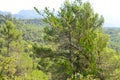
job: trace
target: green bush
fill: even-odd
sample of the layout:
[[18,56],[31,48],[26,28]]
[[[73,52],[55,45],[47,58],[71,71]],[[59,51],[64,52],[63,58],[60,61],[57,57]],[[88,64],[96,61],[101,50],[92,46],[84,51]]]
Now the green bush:
[[27,74],[24,76],[16,77],[15,80],[48,80],[48,78],[46,74],[39,70],[33,70],[32,72]]

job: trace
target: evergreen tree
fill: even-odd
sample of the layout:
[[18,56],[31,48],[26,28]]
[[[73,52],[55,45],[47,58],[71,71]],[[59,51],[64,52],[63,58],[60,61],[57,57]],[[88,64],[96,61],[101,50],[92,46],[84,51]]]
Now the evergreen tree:
[[[89,2],[82,3],[82,1],[78,0],[73,1],[75,2],[71,2],[68,0],[66,0],[64,4],[57,13],[57,15],[54,11],[51,11],[47,8],[45,8],[44,13],[44,17],[43,21],[50,25],[46,27],[45,26],[44,32],[47,34],[44,36],[45,40],[46,40],[52,43],[52,44],[57,46],[56,49],[57,50],[55,54],[53,55],[58,55],[57,58],[58,56],[60,61],[61,59],[61,68],[63,68],[63,70],[61,73],[61,77],[63,77],[62,79],[66,80],[69,77],[77,73],[83,74],[84,76],[91,75],[97,76],[102,80],[104,80],[104,76],[100,77],[98,76],[102,74],[100,74],[99,71],[97,64],[98,57],[99,55],[106,45],[106,42],[101,42],[104,41],[108,41],[108,37],[102,32],[102,26],[104,22],[104,20],[102,16],[99,16],[96,12],[95,14]],[[39,14],[39,12],[36,7],[35,9]],[[101,37],[101,35],[104,35],[105,38]],[[101,40],[103,41],[100,41]]]

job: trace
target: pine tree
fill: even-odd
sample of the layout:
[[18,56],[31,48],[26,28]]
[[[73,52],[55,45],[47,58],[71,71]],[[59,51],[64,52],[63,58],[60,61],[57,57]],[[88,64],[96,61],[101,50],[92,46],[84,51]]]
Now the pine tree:
[[[53,9],[53,11],[51,11],[47,8],[45,8],[44,13],[44,17],[43,21],[50,25],[46,27],[45,27],[44,31],[46,34],[44,39],[52,43],[54,43],[57,47],[57,57],[61,58],[64,62],[61,63],[62,66],[70,66],[70,68],[66,67],[62,73],[64,73],[65,79],[67,79],[67,77],[72,75],[76,73],[80,73],[86,76],[90,74],[91,75],[95,75],[95,76],[99,75],[99,73],[97,65],[97,61],[98,57],[95,56],[99,54],[100,54],[104,48],[103,46],[106,46],[106,42],[108,40],[108,38],[102,31],[102,26],[104,22],[104,18],[96,13],[95,14],[89,2],[82,3],[82,1],[80,0],[76,0],[73,2],[68,1],[70,0],[66,0],[64,4],[56,14]],[[98,35],[104,35],[105,38],[104,38]],[[102,41],[98,41],[101,40],[103,40]],[[101,80],[103,80],[102,77]],[[101,42],[104,41],[105,41],[105,42]],[[99,44],[97,43],[99,42]],[[38,10],[37,11],[38,13]],[[97,49],[98,48],[100,49]],[[66,64],[68,65],[65,65]]]

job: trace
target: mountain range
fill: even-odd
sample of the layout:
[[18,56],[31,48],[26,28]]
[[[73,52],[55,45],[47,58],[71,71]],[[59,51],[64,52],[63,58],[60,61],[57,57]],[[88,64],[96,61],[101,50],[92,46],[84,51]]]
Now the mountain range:
[[[42,16],[38,14],[35,10],[22,10],[17,13],[15,14],[12,14],[13,16],[14,17],[18,19],[37,19],[42,18]],[[103,26],[106,27],[111,27],[116,26],[114,27],[119,27],[120,23],[118,19],[114,20],[106,18],[108,17],[103,17],[105,18],[105,22]],[[0,14],[4,15],[11,14],[11,13],[12,12],[8,12],[0,11]],[[43,10],[39,11],[42,13],[43,13]],[[56,13],[57,15],[57,12]]]
[[[38,14],[35,10],[22,10],[16,14],[12,14],[13,16],[14,17],[18,19],[28,19],[41,18],[42,16]],[[6,12],[0,11],[0,14],[4,15],[11,14],[10,12]]]

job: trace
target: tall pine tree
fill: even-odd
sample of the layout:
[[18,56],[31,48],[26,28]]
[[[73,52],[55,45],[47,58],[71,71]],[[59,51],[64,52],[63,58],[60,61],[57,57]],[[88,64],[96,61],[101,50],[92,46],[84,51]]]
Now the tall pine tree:
[[[44,31],[46,34],[44,39],[56,45],[57,53],[58,57],[62,59],[61,64],[62,66],[70,66],[70,68],[66,67],[64,67],[64,68],[61,74],[63,74],[62,77],[64,76],[65,78],[65,80],[76,73],[80,73],[86,76],[90,74],[90,75],[94,75],[98,77],[102,80],[104,80],[104,79],[103,75],[102,78],[99,70],[97,60],[98,62],[99,55],[102,51],[106,45],[108,38],[102,31],[102,26],[104,22],[104,18],[96,13],[95,14],[89,2],[82,3],[82,1],[80,0],[76,0],[73,2],[68,1],[70,0],[66,0],[64,4],[57,13],[53,11],[51,11],[47,8],[45,8],[44,13],[44,17],[43,21],[50,25],[46,27],[45,27]],[[39,13],[37,9],[35,8],[37,11]],[[102,36],[103,34],[104,36],[104,37]]]

